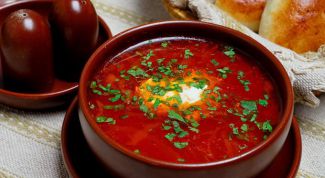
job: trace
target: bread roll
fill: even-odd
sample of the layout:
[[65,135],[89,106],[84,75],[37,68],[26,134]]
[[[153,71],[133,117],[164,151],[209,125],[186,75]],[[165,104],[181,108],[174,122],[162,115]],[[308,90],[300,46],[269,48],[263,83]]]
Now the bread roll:
[[295,51],[299,53],[310,51],[316,51],[320,45],[325,44],[325,0],[268,0],[265,9],[263,13],[260,27],[259,32],[260,35],[282,46],[286,47]]
[[261,17],[263,11],[265,6],[266,0],[215,0],[215,5],[219,8],[246,26],[255,31],[258,31],[259,26]]

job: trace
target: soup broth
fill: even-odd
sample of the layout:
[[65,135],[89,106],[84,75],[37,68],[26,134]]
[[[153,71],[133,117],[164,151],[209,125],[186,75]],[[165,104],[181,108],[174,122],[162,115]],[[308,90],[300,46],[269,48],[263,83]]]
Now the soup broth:
[[166,38],[144,42],[124,51],[106,62],[94,76],[90,84],[88,94],[89,108],[98,125],[105,134],[123,147],[138,154],[162,161],[181,163],[203,163],[227,159],[241,154],[250,150],[268,137],[279,121],[281,110],[279,93],[271,78],[250,55],[244,53],[238,49],[221,42],[204,39],[188,38]]

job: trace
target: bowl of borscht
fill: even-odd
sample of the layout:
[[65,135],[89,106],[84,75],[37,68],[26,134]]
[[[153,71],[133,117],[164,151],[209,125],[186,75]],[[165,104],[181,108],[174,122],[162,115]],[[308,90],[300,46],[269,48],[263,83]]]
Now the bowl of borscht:
[[210,178],[240,178],[253,177],[267,167],[282,147],[290,128],[293,110],[293,91],[288,75],[283,67],[273,54],[255,40],[237,31],[224,27],[208,23],[192,21],[167,21],[148,24],[130,29],[117,35],[97,49],[90,58],[82,73],[79,94],[79,117],[83,133],[90,147],[105,168],[117,177],[180,178],[195,178],[199,177]]

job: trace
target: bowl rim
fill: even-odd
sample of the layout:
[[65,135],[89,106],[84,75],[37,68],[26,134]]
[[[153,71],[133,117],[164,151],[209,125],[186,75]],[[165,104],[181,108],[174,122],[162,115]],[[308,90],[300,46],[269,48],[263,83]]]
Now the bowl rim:
[[[266,48],[261,44],[252,38],[236,30],[223,26],[205,22],[195,21],[173,21],[164,21],[151,23],[131,28],[118,34],[98,48],[91,56],[86,64],[81,76],[78,96],[79,98],[79,107],[87,122],[98,137],[106,144],[121,152],[134,160],[136,160],[154,166],[177,169],[196,169],[216,167],[225,167],[248,159],[266,149],[270,145],[275,142],[285,129],[288,123],[290,124],[291,122],[294,104],[293,103],[294,99],[293,90],[288,74],[278,59]],[[266,59],[273,63],[283,79],[285,87],[284,92],[287,97],[282,102],[286,104],[283,107],[282,119],[267,139],[267,140],[260,143],[248,151],[237,156],[223,160],[216,161],[205,163],[176,163],[158,160],[138,154],[134,154],[132,151],[125,148],[106,135],[100,129],[94,119],[92,119],[91,114],[88,108],[87,93],[88,85],[87,76],[92,76],[93,74],[91,70],[94,68],[95,61],[100,60],[97,56],[104,51],[106,47],[119,41],[119,39],[125,35],[134,34],[152,27],[167,26],[170,25],[193,25],[202,26],[225,33],[249,43],[256,49],[263,53],[268,58]]]

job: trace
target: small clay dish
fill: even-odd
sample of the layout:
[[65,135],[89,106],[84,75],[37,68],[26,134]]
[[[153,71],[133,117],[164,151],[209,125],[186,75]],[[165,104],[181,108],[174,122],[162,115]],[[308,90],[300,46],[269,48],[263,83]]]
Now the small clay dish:
[[[98,161],[87,143],[81,130],[78,114],[78,99],[75,98],[66,113],[61,132],[61,150],[63,157],[64,163],[70,177],[76,178],[87,177],[94,177],[98,178],[105,177],[113,177],[112,173],[105,171],[105,169],[99,160]],[[301,137],[298,123],[294,117],[293,119],[289,134],[282,148],[279,153],[268,167],[261,172],[256,178],[295,178],[300,164],[302,149]]]
[[[0,88],[0,103],[13,107],[21,109],[36,110],[53,108],[61,106],[66,105],[71,101],[76,94],[78,89],[78,82],[76,81],[74,82],[66,81],[56,78],[52,87],[52,88],[45,92],[41,93],[21,93],[7,90],[6,88]],[[49,14],[52,7],[53,0],[32,0],[28,1],[21,1],[10,3],[6,3],[0,7],[0,29],[4,20],[10,13],[20,9],[29,9],[34,10],[42,15],[47,18]],[[109,28],[101,18],[99,18],[100,27],[99,34],[98,42],[98,46],[104,42],[112,37],[111,32]]]
[[[117,35],[97,49],[90,58],[85,67],[81,76],[79,92],[79,118],[84,136],[94,154],[99,158],[107,170],[121,177],[129,177],[182,178],[180,177],[193,178],[201,177],[210,178],[238,178],[236,177],[245,178],[256,176],[268,166],[280,151],[284,144],[289,132],[293,115],[294,102],[292,85],[286,71],[276,57],[262,45],[255,40],[238,31],[214,24],[194,21],[167,21],[149,24],[130,29]],[[188,164],[190,163],[173,163],[150,158],[126,149],[105,134],[100,128],[89,108],[88,93],[89,87],[93,76],[106,61],[115,56],[124,50],[136,44],[146,41],[164,37],[195,37],[222,41],[248,54],[258,61],[261,66],[273,79],[279,91],[280,98],[279,105],[282,106],[279,122],[267,139],[248,151],[238,156],[219,161],[214,161],[206,163]]]

